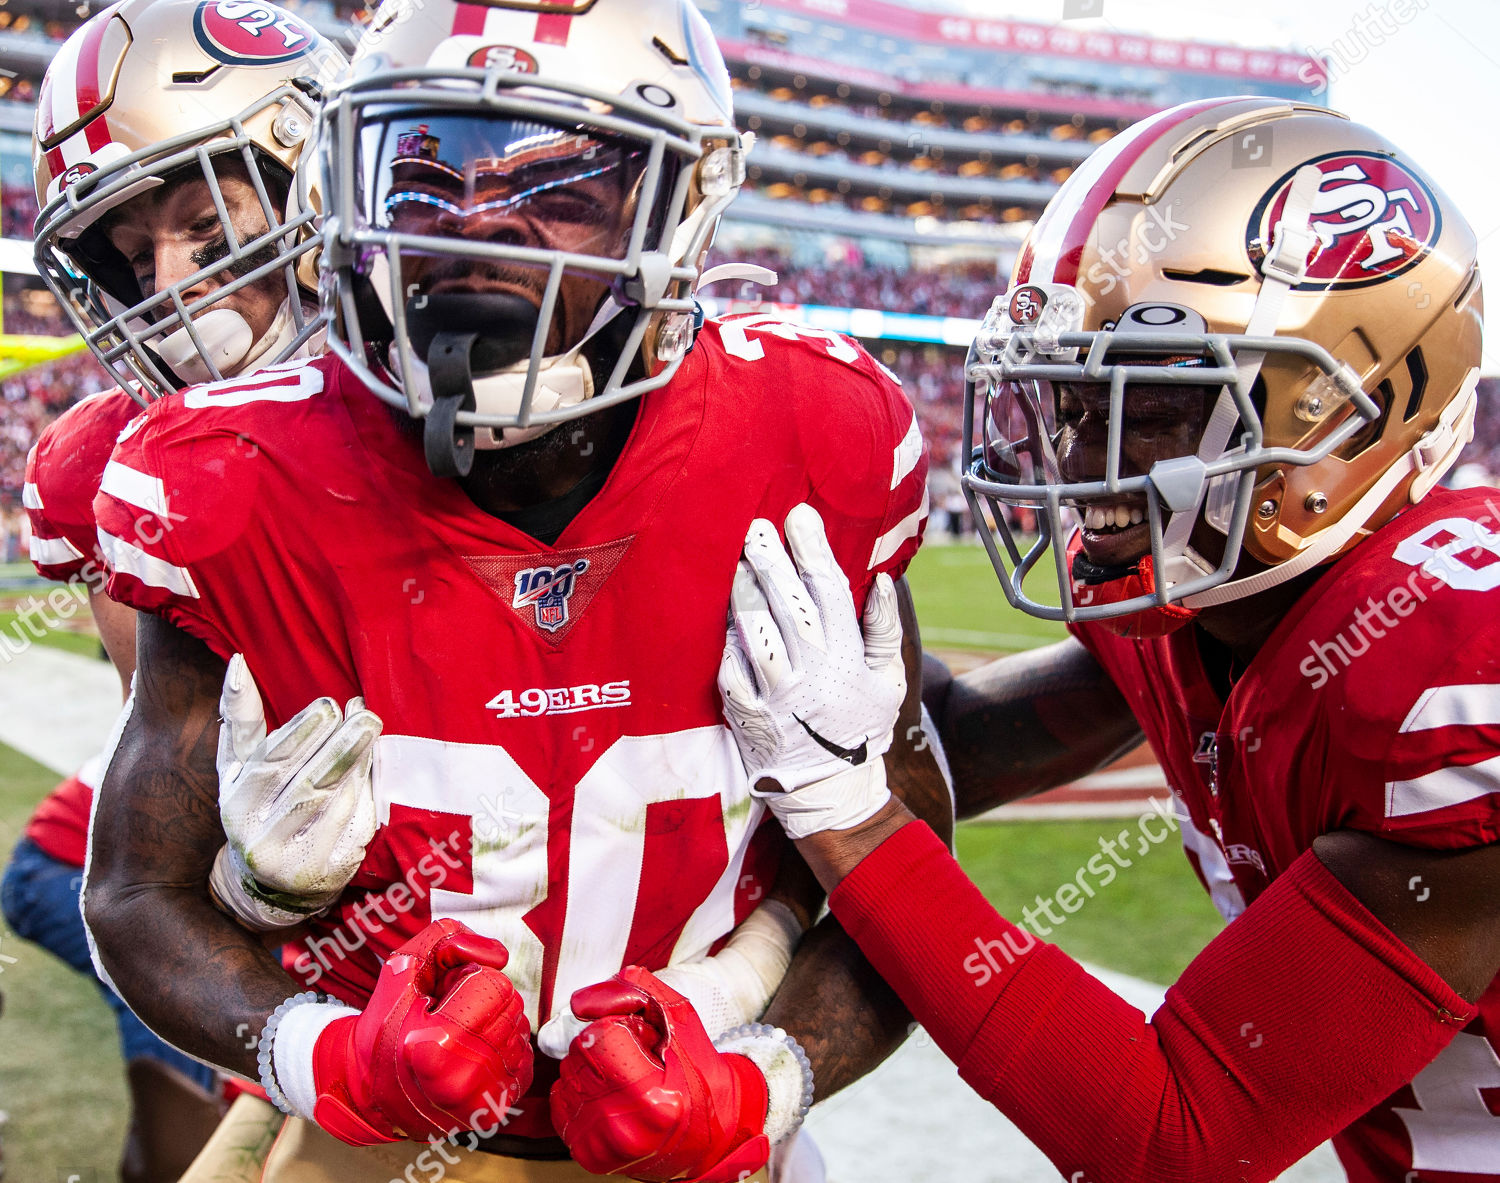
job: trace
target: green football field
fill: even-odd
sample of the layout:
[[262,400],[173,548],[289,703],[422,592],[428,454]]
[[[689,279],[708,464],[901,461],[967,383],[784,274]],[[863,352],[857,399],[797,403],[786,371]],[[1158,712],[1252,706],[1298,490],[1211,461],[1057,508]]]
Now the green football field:
[[[948,545],[928,544],[918,553],[907,573],[925,646],[936,649],[969,649],[994,652],[1028,649],[1066,637],[1064,625],[1028,616],[1009,606],[984,550],[976,544]],[[1056,603],[1055,589],[1051,589],[1050,603]]]

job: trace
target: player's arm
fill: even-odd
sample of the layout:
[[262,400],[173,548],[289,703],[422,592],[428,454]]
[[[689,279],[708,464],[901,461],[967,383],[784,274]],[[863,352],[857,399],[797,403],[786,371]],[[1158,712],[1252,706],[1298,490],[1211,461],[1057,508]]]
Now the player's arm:
[[[194,1056],[276,1087],[276,1102],[352,1144],[370,1144],[493,1124],[494,1097],[505,1107],[526,1089],[531,1075],[528,1028],[519,996],[503,973],[505,949],[451,921],[436,921],[388,959],[364,1011],[311,999],[277,1012],[298,989],[254,935],[216,909],[205,886],[224,835],[219,823],[217,760],[220,694],[227,666],[203,644],[162,619],[142,614],[138,624],[136,694],[96,806],[83,909],[101,961],[121,995],[158,1034]],[[267,1051],[274,1074],[262,1073],[256,1046],[274,1012],[278,1016]]]
[[[829,914],[806,935],[762,1021],[783,1028],[802,1045],[812,1064],[818,1100],[827,1098],[875,1068],[900,1045],[909,1032],[912,1016],[843,930],[836,918]],[[907,690],[895,727],[892,743],[884,758],[889,787],[914,815],[922,818],[946,842],[952,839],[953,805],[932,745],[923,740],[921,724],[922,650],[909,588],[903,578],[894,585],[903,629],[902,654]]]
[[142,614],[137,627],[137,682],[134,702],[96,804],[84,911],[104,967],[120,992],[155,1031],[190,1054],[255,1080],[258,1074],[254,1042],[245,1033],[258,1033],[275,1008],[297,988],[258,940],[215,908],[205,889],[214,856],[225,841],[218,817],[218,706],[226,665],[203,644],[165,621]]
[[1103,669],[1079,641],[1071,639],[1002,658],[954,678],[935,658],[928,657],[924,670],[923,696],[938,729],[953,777],[959,819],[970,818],[1000,805],[1085,777],[1137,746],[1143,735],[1130,707]]
[[[774,735],[771,754],[755,753],[785,792],[769,802],[831,895],[831,907],[971,1085],[1015,1122],[1067,1176],[1108,1182],[1148,1178],[1266,1181],[1414,1077],[1476,1013],[1473,1004],[1500,969],[1499,845],[1442,854],[1405,849],[1360,833],[1329,834],[1301,856],[1189,966],[1150,1022],[1064,954],[1001,918],[963,874],[944,844],[873,780],[852,770],[810,773],[818,758],[804,748],[799,756],[776,725],[791,705],[778,696],[758,643],[725,656],[755,675],[751,693],[726,694],[726,710],[755,726],[752,744]],[[865,729],[879,725],[879,679],[840,680],[848,660],[829,660],[817,700],[868,703]],[[839,651],[878,669],[879,623],[867,616],[862,647],[845,626]],[[817,708],[804,696],[796,705],[803,716]]]
[[135,643],[135,610],[110,599],[102,587],[89,587],[89,605],[106,654],[118,673],[122,684],[122,696],[128,696],[136,662]]

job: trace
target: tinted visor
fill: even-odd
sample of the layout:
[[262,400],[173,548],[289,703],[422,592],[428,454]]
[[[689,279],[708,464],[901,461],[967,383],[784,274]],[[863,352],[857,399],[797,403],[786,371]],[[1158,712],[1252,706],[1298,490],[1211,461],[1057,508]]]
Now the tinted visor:
[[591,129],[552,125],[475,112],[372,107],[361,112],[361,173],[365,184],[361,211],[368,227],[410,235],[456,238],[620,260],[627,253],[649,152],[644,142],[603,136]]

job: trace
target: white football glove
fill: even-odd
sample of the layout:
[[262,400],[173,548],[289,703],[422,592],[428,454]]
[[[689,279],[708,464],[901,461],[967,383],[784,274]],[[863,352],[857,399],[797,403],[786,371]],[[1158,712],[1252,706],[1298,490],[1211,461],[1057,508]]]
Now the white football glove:
[[229,663],[220,705],[221,723],[217,760],[221,821],[229,843],[218,852],[210,877],[210,887],[220,906],[249,928],[264,931],[293,926],[331,906],[355,874],[377,827],[372,774],[374,747],[383,723],[357,696],[341,711],[333,698],[320,697],[268,736],[262,699],[242,655],[236,654]]
[[[690,1001],[711,1039],[760,1018],[785,975],[804,929],[788,906],[777,900],[766,900],[745,918],[718,953],[653,971],[654,975]],[[536,1044],[546,1054],[561,1061],[575,1037],[589,1024],[566,1007],[539,1028]]]
[[906,691],[899,614],[892,579],[878,575],[867,600],[862,632],[848,583],[829,546],[819,514],[805,503],[790,511],[784,528],[796,565],[783,548],[771,523],[758,518],[750,528],[731,594],[731,621],[718,680],[727,716],[756,796],[763,798],[792,838],[854,826],[876,814],[890,798],[883,762]]

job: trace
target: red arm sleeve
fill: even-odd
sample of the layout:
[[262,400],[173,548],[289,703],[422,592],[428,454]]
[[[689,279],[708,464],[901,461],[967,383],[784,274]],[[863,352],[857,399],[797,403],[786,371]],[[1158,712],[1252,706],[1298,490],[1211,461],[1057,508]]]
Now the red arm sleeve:
[[925,824],[914,821],[865,859],[831,896],[831,910],[979,1094],[1004,1111],[1067,1177],[1096,1183],[1148,1179],[1154,1182],[1267,1181],[1404,1084],[1439,1053],[1476,1012],[1372,915],[1307,851],[1191,964],[1150,1022],[1064,954],[998,916]]

